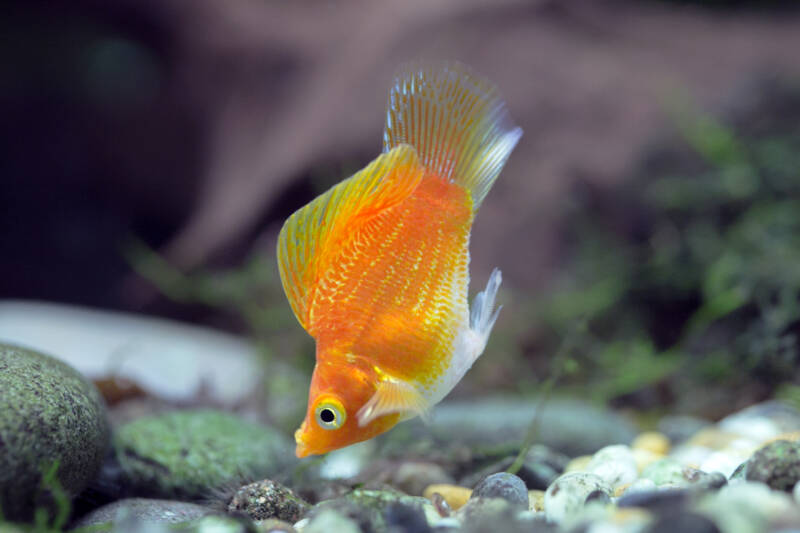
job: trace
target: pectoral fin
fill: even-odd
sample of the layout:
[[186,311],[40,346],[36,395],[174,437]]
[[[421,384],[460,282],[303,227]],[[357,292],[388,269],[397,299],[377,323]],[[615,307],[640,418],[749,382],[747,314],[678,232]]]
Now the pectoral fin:
[[413,385],[397,380],[387,380],[380,383],[375,393],[357,413],[359,424],[362,427],[379,417],[387,414],[400,413],[403,419],[412,418],[417,415],[425,418],[430,406],[428,402]]

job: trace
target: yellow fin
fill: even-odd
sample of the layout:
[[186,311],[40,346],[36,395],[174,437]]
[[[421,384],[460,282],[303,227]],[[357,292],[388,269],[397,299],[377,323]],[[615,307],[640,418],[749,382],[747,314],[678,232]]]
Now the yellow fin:
[[430,64],[410,64],[399,72],[390,91],[384,139],[384,150],[388,151],[401,144],[409,144],[417,150],[422,165],[442,178],[459,184],[469,190],[472,196],[474,213],[485,197],[522,134],[522,130],[514,125],[493,84],[474,75],[467,66],[457,63]]
[[422,178],[423,171],[414,148],[406,145],[401,145],[381,155],[356,174],[333,187],[293,214],[286,222],[280,232],[277,249],[279,271],[283,287],[295,315],[303,327],[310,333],[313,325],[309,323],[310,304],[319,277],[335,255],[349,238],[353,236],[361,225],[383,211],[397,204],[412,194]]
[[414,386],[402,381],[392,380],[385,380],[379,384],[375,393],[362,407],[357,414],[359,426],[363,427],[380,416],[395,413],[402,413],[404,419],[411,418],[418,415],[425,418],[430,406],[428,402],[418,391]]

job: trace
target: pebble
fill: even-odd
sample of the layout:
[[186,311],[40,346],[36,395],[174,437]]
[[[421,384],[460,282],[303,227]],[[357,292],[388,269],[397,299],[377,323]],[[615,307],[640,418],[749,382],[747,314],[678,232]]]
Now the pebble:
[[793,495],[795,500],[798,505],[800,505],[800,481],[798,481],[795,485],[793,491]]
[[100,524],[115,522],[120,516],[153,523],[167,523],[171,524],[191,521],[217,512],[209,508],[193,503],[169,500],[137,498],[130,498],[116,501],[96,509],[77,522],[76,527],[96,526]]
[[623,508],[631,507],[644,508],[659,513],[673,513],[682,509],[688,504],[693,494],[689,491],[681,488],[672,488],[670,489],[658,489],[629,491],[620,497],[616,502],[618,507]]
[[518,476],[504,472],[500,472],[488,476],[476,485],[472,493],[471,498],[501,498],[507,501],[513,506],[522,509],[528,509],[529,505],[528,489],[523,481]]
[[590,454],[576,457],[569,461],[565,468],[564,473],[575,472],[580,472],[585,471],[587,467],[593,458]]
[[757,451],[747,462],[745,478],[749,481],[758,481],[766,484],[774,489],[789,492],[800,480],[800,443],[783,440],[779,440],[766,445]]
[[708,473],[701,470],[685,466],[670,458],[664,458],[649,465],[641,474],[641,479],[649,479],[654,482],[657,487],[665,486],[682,487],[694,485],[698,488],[718,488],[726,483],[726,479],[722,474],[717,472]]
[[387,527],[386,520],[386,512],[397,505],[411,506],[420,510],[428,523],[434,523],[442,518],[431,502],[426,498],[411,496],[392,490],[381,490],[357,489],[341,497],[320,502],[311,509],[308,515],[313,521],[315,516],[324,510],[332,509],[343,514],[358,524],[362,529],[376,531],[385,531]]
[[454,513],[454,517],[459,520],[461,524],[473,526],[472,529],[476,530],[484,529],[487,523],[492,524],[497,528],[497,524],[502,523],[508,526],[512,518],[519,509],[504,499],[500,498],[472,498],[460,509]]
[[735,470],[765,443],[800,430],[800,412],[788,405],[777,402],[765,402],[732,414],[722,420],[716,425],[703,429],[682,445],[677,447],[670,456],[684,464],[697,466],[701,470],[708,472],[717,471],[729,477]]
[[[171,527],[167,531],[174,531],[176,527],[180,531],[188,533],[250,533],[254,525],[231,516],[223,515],[210,515],[191,522]],[[153,533],[148,524],[144,523],[144,528],[140,531],[143,533]],[[111,533],[117,533],[117,528]]]
[[311,507],[308,503],[286,487],[274,481],[267,479],[243,486],[236,491],[229,504],[227,509],[229,513],[243,513],[253,520],[277,519],[293,523],[298,521]]
[[548,520],[554,522],[562,522],[567,516],[575,513],[584,507],[587,497],[598,491],[604,492],[609,498],[612,493],[611,487],[601,478],[594,474],[583,472],[566,473],[552,483],[545,492],[544,501],[545,512]]
[[670,450],[670,441],[668,437],[662,433],[656,432],[645,432],[638,435],[633,441],[630,447],[635,450],[645,450],[657,455],[666,455]]
[[645,533],[720,533],[720,530],[712,520],[700,514],[689,511],[682,511],[677,513],[660,516],[651,524],[646,528]]
[[654,453],[654,452],[644,449],[632,449],[632,453],[637,471],[640,473],[645,470],[648,466],[664,457],[664,455]]
[[267,519],[265,520],[259,520],[255,522],[256,530],[259,533],[296,533],[296,530],[292,524],[276,519]]
[[697,510],[712,519],[724,533],[760,533],[766,531],[769,522],[782,515],[789,515],[796,511],[791,498],[784,492],[770,490],[768,486],[761,483],[747,482],[743,482],[735,484],[727,485],[717,492],[709,493],[697,506]]
[[603,479],[612,489],[632,483],[638,476],[638,472],[635,459],[630,448],[624,445],[611,445],[603,448],[597,451],[589,462],[585,467],[585,471],[596,475]]
[[358,524],[353,520],[332,509],[324,509],[312,518],[299,521],[293,526],[301,533],[363,533]]
[[293,446],[286,436],[269,427],[249,422],[231,414],[212,410],[184,410],[141,418],[119,428],[114,439],[115,457],[121,468],[121,482],[138,495],[171,498],[189,498],[208,497],[210,491],[242,478],[258,479],[275,474],[294,462]]
[[529,502],[529,509],[533,511],[540,512],[544,512],[544,498],[545,492],[541,490],[528,490]]
[[52,466],[57,466],[57,481],[69,498],[81,492],[95,476],[104,460],[110,439],[110,431],[103,400],[95,387],[71,367],[52,357],[27,349],[0,344],[0,507],[6,519],[25,520],[32,518],[35,507],[49,508],[52,501],[47,493],[42,490],[42,474]]
[[440,494],[444,499],[452,510],[456,510],[462,507],[469,499],[472,493],[472,489],[455,485],[443,484],[434,484],[426,488],[423,493],[423,497],[433,500],[434,494]]
[[431,531],[431,527],[428,523],[427,518],[421,507],[398,502],[389,505],[384,512],[384,517],[387,530],[392,533],[427,533]]

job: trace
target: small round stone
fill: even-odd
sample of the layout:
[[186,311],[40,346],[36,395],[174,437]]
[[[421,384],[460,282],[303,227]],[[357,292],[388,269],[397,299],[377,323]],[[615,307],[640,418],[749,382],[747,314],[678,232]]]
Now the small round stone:
[[259,533],[296,533],[297,530],[294,528],[292,524],[276,519],[267,519],[265,520],[260,520],[255,522],[256,527],[255,530]]
[[51,508],[52,501],[47,490],[43,490],[43,475],[51,468],[56,468],[55,478],[48,483],[57,482],[70,498],[83,490],[98,471],[105,457],[111,437],[104,403],[97,389],[74,369],[57,359],[26,349],[0,344],[0,514],[7,519],[25,520],[32,518],[35,508]]
[[601,478],[594,474],[582,472],[574,472],[563,475],[551,484],[545,493],[544,502],[545,512],[548,520],[555,522],[560,522],[570,515],[574,514],[584,507],[588,496],[596,491],[604,492],[610,498],[613,489]]
[[681,488],[669,489],[654,489],[650,490],[639,490],[626,493],[617,500],[617,506],[621,508],[632,507],[636,507],[648,509],[655,512],[668,514],[678,512],[686,507],[691,498],[691,494],[689,490]]
[[529,503],[527,487],[523,481],[515,475],[504,472],[500,472],[488,476],[476,485],[473,491],[471,498],[501,498],[506,500],[513,505],[524,509],[528,508]]
[[670,441],[667,436],[659,432],[645,432],[638,435],[631,444],[631,448],[635,450],[645,450],[660,455],[666,455],[670,449]]
[[645,449],[632,449],[632,452],[638,473],[643,471],[651,464],[663,458],[663,455],[657,454]]
[[529,509],[533,511],[540,512],[544,511],[544,498],[545,492],[540,490],[531,490],[528,492],[529,498]]
[[674,460],[669,458],[665,458],[654,462],[650,465],[642,472],[640,477],[644,479],[651,479],[658,487],[667,486],[682,487],[692,485],[698,488],[718,488],[726,483],[725,476],[717,472],[709,473],[691,467],[685,466]]
[[236,491],[228,506],[228,513],[240,512],[245,514],[253,520],[277,519],[293,523],[299,520],[310,508],[309,504],[286,487],[274,481],[267,479],[243,486]]
[[769,522],[776,517],[792,513],[794,509],[793,499],[785,492],[773,490],[761,483],[743,481],[735,484],[729,484],[699,501],[695,509],[713,520],[723,532],[757,532],[769,530]]
[[397,502],[389,505],[384,512],[385,523],[388,530],[394,532],[403,532],[426,533],[431,531],[425,514],[420,507]]
[[[312,508],[308,515],[313,524],[319,513],[329,510],[334,510],[352,520],[366,531],[385,531],[387,527],[387,519],[390,509],[396,509],[398,505],[409,506],[420,510],[428,523],[432,523],[442,518],[432,503],[426,498],[411,496],[392,490],[381,490],[357,489],[343,496],[320,502]],[[338,531],[334,528],[327,531]]]
[[764,483],[776,490],[790,492],[800,479],[800,443],[783,440],[778,440],[763,447],[754,454],[748,462],[746,469],[746,480],[751,481],[756,481]]
[[631,483],[638,477],[638,472],[635,459],[629,447],[622,445],[611,445],[603,448],[594,454],[590,462],[586,465],[585,470],[598,476],[614,489]]
[[581,472],[586,470],[586,468],[591,461],[593,457],[590,455],[585,455],[576,457],[569,461],[564,470],[564,473],[575,472]]
[[793,490],[793,494],[794,498],[798,505],[799,503],[800,505],[800,481],[798,481],[795,485]]
[[362,531],[357,522],[333,509],[325,509],[320,512],[311,518],[308,524],[302,529],[303,533],[330,533],[334,532],[341,533],[360,533]]
[[423,496],[433,501],[434,494],[440,494],[444,499],[452,510],[456,510],[463,506],[469,499],[472,494],[472,489],[455,485],[443,484],[434,484],[426,488],[423,493]]
[[708,518],[700,514],[692,512],[680,512],[674,514],[662,515],[646,529],[646,533],[672,533],[676,532],[685,533],[721,533],[716,524]]

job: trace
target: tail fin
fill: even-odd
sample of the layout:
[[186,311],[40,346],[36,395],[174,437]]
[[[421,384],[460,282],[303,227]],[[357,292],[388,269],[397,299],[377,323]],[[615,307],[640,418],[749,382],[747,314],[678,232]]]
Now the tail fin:
[[445,179],[458,183],[471,192],[474,213],[478,209],[522,134],[522,130],[514,125],[495,87],[489,82],[474,75],[469,68],[459,63],[445,63],[430,65],[409,64],[399,72],[390,91],[386,125],[384,133],[384,152],[402,144],[409,144],[417,150],[422,166]]

